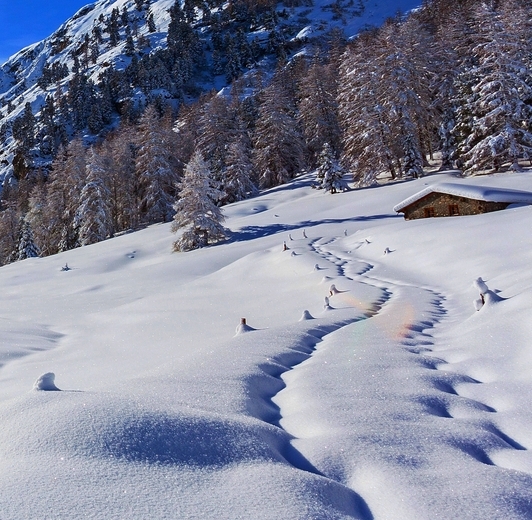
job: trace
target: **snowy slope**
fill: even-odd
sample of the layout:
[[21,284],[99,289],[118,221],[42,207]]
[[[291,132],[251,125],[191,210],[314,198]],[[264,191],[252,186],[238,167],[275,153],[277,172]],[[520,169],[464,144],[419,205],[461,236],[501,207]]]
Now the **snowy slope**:
[[[174,237],[166,224],[47,258],[26,260],[0,268],[0,460],[0,507],[2,518],[187,518],[330,519],[530,518],[532,509],[532,414],[528,401],[532,388],[532,351],[530,346],[532,295],[530,205],[485,215],[406,221],[391,210],[395,204],[433,182],[463,182],[449,172],[383,187],[330,195],[309,188],[312,179],[305,177],[224,209],[233,238],[228,243],[188,253],[170,253]],[[466,183],[532,191],[531,172],[468,179]],[[34,381],[52,371],[59,391],[34,390]],[[494,295],[476,312],[474,304],[483,288],[480,276]],[[242,316],[252,330],[236,334]]]

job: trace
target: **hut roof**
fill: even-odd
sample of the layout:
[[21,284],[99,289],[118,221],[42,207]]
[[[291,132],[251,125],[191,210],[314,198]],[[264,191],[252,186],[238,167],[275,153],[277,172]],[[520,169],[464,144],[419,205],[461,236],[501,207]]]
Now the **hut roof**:
[[478,186],[454,183],[439,183],[427,187],[419,192],[411,196],[394,206],[394,211],[399,212],[408,206],[421,199],[431,193],[442,193],[470,199],[492,202],[521,203],[532,204],[532,193],[523,191],[508,189],[483,186]]

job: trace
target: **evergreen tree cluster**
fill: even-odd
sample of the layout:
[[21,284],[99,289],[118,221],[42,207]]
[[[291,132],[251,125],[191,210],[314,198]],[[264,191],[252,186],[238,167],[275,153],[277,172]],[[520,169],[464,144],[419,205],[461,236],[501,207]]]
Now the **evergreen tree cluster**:
[[354,180],[360,185],[373,184],[380,173],[387,171],[392,178],[422,175],[427,159],[436,151],[441,152],[442,168],[459,167],[467,174],[497,171],[503,167],[519,168],[519,161],[532,158],[532,107],[531,28],[532,6],[524,0],[508,0],[477,2],[466,0],[445,1],[433,0],[407,18],[390,20],[380,29],[363,34],[346,50],[340,69],[338,102],[343,134],[343,161],[354,173]]
[[[18,143],[13,163],[16,181],[3,188],[0,210],[0,265],[36,253],[47,255],[88,244],[143,225],[174,220],[174,229],[185,228],[175,250],[185,250],[215,242],[224,236],[220,207],[292,179],[301,172],[317,169],[317,187],[333,193],[345,189],[344,172],[349,169],[357,186],[372,185],[383,173],[392,178],[419,177],[436,152],[440,153],[442,168],[461,167],[466,174],[510,168],[516,169],[532,156],[531,110],[532,104],[532,7],[524,0],[503,0],[479,3],[472,0],[433,0],[407,17],[390,18],[381,28],[367,31],[348,44],[334,31],[311,55],[280,62],[271,78],[259,72],[240,74],[254,59],[253,42],[243,35],[260,24],[276,31],[274,2],[231,1],[216,11],[217,0],[187,0],[172,6],[167,48],[140,56],[136,42],[130,65],[121,72],[107,69],[94,84],[85,68],[82,49],[78,52],[68,90],[52,90],[36,116],[28,103],[10,128],[1,129]],[[185,98],[185,90],[208,52],[215,66],[232,81],[230,93],[206,93],[194,102],[174,104],[172,100]],[[135,40],[135,19],[149,19],[149,2],[137,0],[135,12],[112,12],[101,33],[94,31],[88,47],[96,41],[109,41],[114,30],[122,40],[128,32]],[[51,168],[42,171],[32,162],[37,148],[51,159]],[[211,48],[207,51],[197,29],[203,22],[212,28]],[[145,91],[146,105],[136,104],[129,95],[132,85]],[[88,132],[101,138],[89,145],[72,136]],[[102,132],[119,113],[121,123],[109,134]],[[152,96],[153,89],[163,89],[169,96]]]
[[[114,8],[108,16],[101,15],[94,23],[92,28],[70,52],[71,70],[60,57],[45,64],[36,83],[43,92],[44,105],[34,107],[34,132],[27,131],[29,119],[26,111],[13,122],[2,123],[0,114],[0,135],[3,143],[12,136],[15,140],[21,170],[31,168],[35,156],[51,161],[63,145],[80,133],[99,135],[105,133],[116,119],[125,119],[129,122],[137,122],[146,104],[161,98],[172,101],[174,108],[184,101],[197,98],[203,83],[214,81],[214,76],[223,75],[230,82],[255,65],[268,51],[269,45],[250,36],[251,31],[273,26],[271,20],[278,22],[273,1],[234,0],[228,3],[221,0],[177,0],[169,10],[169,23],[165,47],[153,49],[150,37],[157,29],[151,9],[151,0],[138,0],[129,8]],[[2,99],[2,105],[7,107],[6,116],[17,108],[17,96],[26,89],[23,79],[11,89],[8,100]],[[105,62],[100,64],[99,57],[118,47],[120,54],[126,57],[125,67],[116,68]],[[52,56],[57,55],[72,42],[64,28],[55,33],[52,43]],[[206,65],[213,63],[210,71]],[[94,72],[98,67],[97,80]]]

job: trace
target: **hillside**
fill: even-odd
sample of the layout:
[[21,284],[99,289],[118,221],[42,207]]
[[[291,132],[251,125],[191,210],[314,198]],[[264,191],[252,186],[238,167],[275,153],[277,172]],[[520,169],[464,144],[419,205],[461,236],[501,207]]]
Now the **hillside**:
[[[324,36],[337,27],[347,39],[363,28],[380,25],[385,18],[411,9],[419,4],[418,0],[397,0],[393,2],[361,0],[344,0],[332,3],[322,0],[280,3],[268,1],[256,3],[251,2],[185,1],[168,48],[168,30],[172,21],[173,0],[101,0],[83,8],[48,38],[20,51],[0,67],[0,180],[13,173],[13,165],[24,137],[12,125],[30,109],[35,121],[31,126],[30,153],[25,152],[24,160],[34,168],[49,164],[59,145],[67,142],[75,135],[83,134],[88,142],[116,125],[122,118],[131,116],[131,110],[142,110],[147,102],[160,98],[175,106],[196,99],[200,94],[214,88],[218,91],[239,75],[258,70],[271,74],[279,57],[289,57],[323,41]],[[57,111],[62,97],[69,100],[68,114],[55,119],[52,128],[44,113],[47,98],[55,100]]]
[[[0,268],[0,458],[0,504],[3,520],[26,518],[184,518],[333,519],[530,518],[532,494],[532,416],[528,402],[532,388],[529,317],[531,304],[529,205],[478,216],[403,221],[391,208],[432,182],[444,181],[531,190],[530,172],[463,179],[449,172],[380,187],[331,195],[310,188],[311,178],[305,177],[224,208],[232,238],[226,243],[187,253],[170,253],[173,237],[167,223],[45,258],[23,260]],[[53,371],[59,392],[31,389],[39,376]],[[497,296],[475,311],[480,276]],[[236,329],[244,316],[248,330]]]

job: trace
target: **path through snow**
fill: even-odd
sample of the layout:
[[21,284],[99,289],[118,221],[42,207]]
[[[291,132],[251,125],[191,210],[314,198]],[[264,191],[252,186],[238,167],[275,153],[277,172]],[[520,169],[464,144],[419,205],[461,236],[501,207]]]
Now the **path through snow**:
[[[477,380],[449,370],[447,364],[431,354],[437,332],[443,320],[450,320],[445,305],[445,296],[430,288],[410,286],[397,280],[392,281],[379,278],[373,266],[360,262],[330,241],[313,240],[312,245],[322,270],[327,263],[336,275],[326,278],[343,291],[330,296],[332,308],[357,307],[356,288],[362,284],[379,288],[385,296],[364,319],[348,323],[324,336],[310,357],[281,376],[286,386],[272,400],[279,406],[282,428],[294,437],[293,444],[306,460],[323,475],[348,487],[360,495],[368,507],[367,518],[454,518],[462,507],[470,518],[521,518],[531,503],[532,492],[514,493],[513,489],[522,489],[523,478],[532,483],[532,477],[495,466],[491,455],[504,450],[520,450],[525,449],[499,429],[491,419],[496,410],[478,401],[459,395],[459,389],[466,385],[481,384]],[[475,501],[479,478],[490,489],[489,500],[481,503]],[[458,475],[454,473],[456,467],[464,468]],[[434,486],[439,490],[435,499]]]

